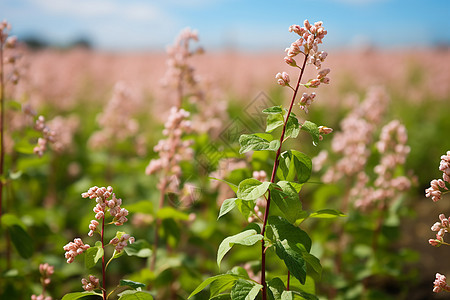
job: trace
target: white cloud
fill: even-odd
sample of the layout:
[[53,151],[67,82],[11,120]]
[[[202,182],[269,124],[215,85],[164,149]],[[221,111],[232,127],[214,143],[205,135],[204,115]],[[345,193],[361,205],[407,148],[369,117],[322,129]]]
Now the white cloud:
[[58,1],[50,0],[30,0],[33,4],[47,13],[50,14],[62,15],[87,18],[92,17],[116,17],[120,20],[128,19],[129,20],[136,20],[155,21],[170,20],[169,16],[162,10],[158,7],[147,2],[142,2],[140,3],[128,1],[100,0],[62,0]]

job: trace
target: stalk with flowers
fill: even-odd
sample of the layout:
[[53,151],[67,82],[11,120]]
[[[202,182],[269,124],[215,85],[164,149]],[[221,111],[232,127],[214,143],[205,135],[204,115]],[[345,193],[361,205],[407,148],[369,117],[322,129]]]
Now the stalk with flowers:
[[[435,202],[439,201],[443,195],[449,193],[448,184],[450,184],[450,151],[447,151],[445,155],[442,155],[440,163],[439,170],[443,172],[442,179],[433,179],[430,184],[431,186],[425,190],[425,194],[427,198],[431,198]],[[433,246],[438,247],[442,245],[450,246],[450,244],[444,241],[444,234],[450,232],[450,223],[448,218],[446,218],[444,214],[440,214],[439,217],[440,222],[436,222],[431,228],[432,232],[436,232],[436,239],[430,239],[429,244]],[[442,291],[450,292],[450,286],[447,282],[446,276],[436,272],[436,277],[434,284],[433,292],[438,293]]]
[[[119,285],[107,295],[106,286],[106,271],[108,266],[112,260],[121,256],[125,253],[132,255],[133,251],[127,251],[126,245],[135,243],[135,238],[124,232],[117,231],[114,237],[110,240],[108,244],[105,244],[105,225],[111,225],[120,226],[127,222],[128,211],[120,206],[123,204],[121,199],[116,197],[112,187],[100,187],[94,186],[86,192],[82,194],[83,198],[95,199],[96,205],[93,210],[95,213],[95,219],[90,221],[88,236],[92,236],[97,232],[100,236],[100,240],[96,242],[93,247],[83,242],[81,238],[76,238],[71,242],[64,246],[65,254],[68,263],[72,263],[78,255],[85,253],[84,258],[86,267],[90,269],[94,267],[101,258],[101,265],[102,281],[94,275],[90,275],[80,281],[85,292],[70,293],[65,295],[62,299],[78,299],[90,295],[98,296],[105,300],[109,298],[117,289],[124,286],[135,289],[131,291],[125,291],[119,294],[120,299],[126,299],[139,296],[139,299],[153,299],[150,294],[140,291],[144,284],[127,280],[121,280]],[[109,245],[114,246],[114,251],[109,259],[106,263],[105,247]],[[108,223],[104,222],[107,216],[107,212],[113,219]],[[95,292],[96,290],[101,292]]]
[[[332,129],[325,126],[319,126],[309,121],[300,122],[296,115],[292,112],[300,87],[316,88],[323,84],[329,84],[328,69],[319,70],[317,77],[304,83],[302,81],[306,65],[314,65],[318,70],[327,56],[327,52],[319,51],[318,47],[327,33],[321,21],[312,25],[305,19],[303,26],[293,25],[288,29],[300,37],[286,50],[285,62],[292,67],[299,69],[299,76],[294,88],[290,84],[290,77],[287,72],[277,73],[276,78],[279,85],[291,88],[293,93],[290,103],[287,109],[281,105],[268,108],[262,111],[267,115],[266,133],[242,134],[239,140],[241,154],[251,151],[274,151],[275,155],[270,181],[261,181],[255,178],[244,179],[237,186],[231,183],[227,183],[236,193],[236,197],[225,200],[220,208],[219,219],[236,207],[251,222],[244,231],[235,235],[225,238],[219,247],[217,258],[218,265],[235,244],[251,246],[261,242],[261,272],[259,281],[250,278],[246,272],[236,268],[227,273],[208,278],[191,293],[190,298],[210,284],[211,298],[222,295],[231,288],[229,296],[233,299],[255,299],[259,294],[264,299],[291,299],[295,297],[303,297],[314,299],[314,295],[303,290],[291,290],[290,281],[291,274],[304,286],[307,275],[319,280],[322,269],[319,259],[310,253],[312,242],[309,235],[299,226],[308,218],[336,217],[342,215],[339,211],[326,209],[311,213],[303,210],[299,196],[302,186],[310,179],[312,164],[311,159],[305,154],[293,149],[282,151],[283,144],[290,138],[297,138],[301,130],[308,132],[312,137],[314,146],[322,139],[322,135],[331,133]],[[284,262],[287,269],[287,278],[285,282],[277,276],[266,282],[266,255],[272,251]],[[306,114],[315,97],[316,93],[303,93],[299,102],[300,107]],[[301,53],[303,62],[299,66],[295,59]],[[278,213],[274,213],[273,207],[272,202],[278,207]],[[263,215],[258,209],[265,206]],[[265,198],[265,203],[260,203],[260,197]],[[264,177],[257,171],[259,179]]]

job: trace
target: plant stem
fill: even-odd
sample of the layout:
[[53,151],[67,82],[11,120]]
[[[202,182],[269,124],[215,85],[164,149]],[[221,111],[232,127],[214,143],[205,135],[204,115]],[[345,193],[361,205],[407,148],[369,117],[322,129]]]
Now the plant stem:
[[105,262],[104,243],[104,232],[105,218],[103,215],[102,221],[101,240],[102,247],[103,251],[102,262],[102,288],[103,300],[106,300],[107,298],[105,286],[106,286],[106,273]]
[[4,112],[5,108],[4,103],[4,89],[5,85],[4,80],[4,73],[3,50],[3,44],[0,40],[0,98],[1,105],[0,120],[0,180],[0,221],[3,212],[2,210],[2,206],[4,178],[3,179],[4,171],[4,119],[5,115]]
[[[158,231],[161,224],[161,220],[156,218],[155,223],[154,248],[150,267],[152,272],[153,271],[154,271],[156,263],[157,251],[159,244],[159,235]],[[167,184],[167,179],[168,178],[164,177],[161,182],[161,186],[159,203],[158,207],[159,209],[163,208],[164,204],[165,197]]]
[[[293,95],[286,118],[284,122],[280,139],[280,145],[277,151],[273,168],[271,176],[271,183],[274,183],[277,169],[279,164],[279,157],[281,153],[281,150],[284,139],[285,131],[286,133],[287,122],[291,113],[300,84],[304,71],[308,56],[309,55],[305,55],[305,56],[299,77]],[[263,300],[267,300],[267,285],[265,279],[265,252],[264,239],[262,239],[261,264],[261,284],[263,285],[262,298]],[[264,220],[261,234],[264,236],[269,212],[271,196],[269,190],[264,216]]]

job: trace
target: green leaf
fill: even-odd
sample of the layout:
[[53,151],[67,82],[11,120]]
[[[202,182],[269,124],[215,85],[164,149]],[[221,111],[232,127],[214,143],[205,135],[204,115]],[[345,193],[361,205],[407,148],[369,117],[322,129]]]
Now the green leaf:
[[310,214],[309,217],[312,218],[320,218],[327,219],[341,217],[345,217],[346,215],[341,212],[337,210],[331,209],[324,209]]
[[20,255],[22,257],[26,259],[31,257],[33,255],[34,249],[33,240],[28,234],[20,225],[16,224],[12,224],[12,225],[7,227],[8,232],[10,236],[12,242],[16,249]]
[[102,294],[101,294],[94,292],[90,292],[84,291],[86,292],[77,292],[71,293],[64,295],[62,299],[60,300],[73,300],[80,299],[84,297],[95,296],[102,297]]
[[223,294],[212,297],[210,297],[210,300],[231,300],[231,294],[229,293],[225,294]]
[[255,201],[245,201],[241,199],[237,199],[235,203],[236,203],[236,206],[241,213],[246,219],[250,216],[254,214]]
[[102,257],[104,253],[104,249],[100,246],[91,247],[86,250],[85,253],[85,267],[89,269],[95,266],[99,259],[102,258]]
[[231,198],[224,200],[224,201],[221,206],[218,218],[216,219],[218,219],[223,216],[229,212],[235,207],[236,207],[236,200],[239,198]]
[[188,298],[189,299],[190,298],[201,291],[207,286],[214,282],[219,281],[220,281],[220,284],[224,285],[228,282],[232,282],[234,283],[237,279],[238,277],[234,275],[230,274],[220,274],[222,275],[217,275],[206,279],[192,292]]
[[308,274],[316,280],[320,280],[322,272],[322,267],[319,259],[305,250],[301,248],[303,256],[307,264],[307,268]]
[[298,135],[300,131],[300,125],[298,120],[296,116],[292,113],[291,113],[288,119],[286,126],[285,138],[296,138]]
[[129,280],[121,279],[119,285],[120,286],[128,286],[134,289],[141,288],[145,287],[146,285],[146,284]]
[[126,207],[129,212],[136,213],[153,214],[154,211],[152,202],[148,200],[144,200],[135,203],[129,204],[128,203]]
[[124,249],[125,253],[129,256],[135,256],[143,258],[149,257],[152,255],[152,251],[148,242],[144,240],[139,240],[135,242],[135,243],[127,245]]
[[302,217],[302,205],[300,201],[298,193],[295,189],[289,182],[285,181],[281,181],[276,184],[281,187],[282,191],[275,189],[271,190],[271,199],[273,199],[275,203],[290,223],[294,223],[297,219]]
[[156,214],[157,218],[162,220],[167,219],[172,219],[176,220],[185,221],[189,220],[189,215],[172,207],[168,206],[161,208]]
[[32,154],[34,153],[34,149],[36,145],[32,144],[30,144],[28,140],[22,139],[14,145],[14,148],[17,152],[25,154]]
[[266,233],[267,238],[274,242],[277,240],[287,240],[297,245],[302,245],[308,253],[310,251],[312,243],[310,238],[307,233],[298,227],[293,225],[283,218],[278,216],[270,216],[268,219],[268,224],[267,228]]
[[303,183],[309,180],[312,170],[312,162],[310,158],[305,154],[295,150],[289,150],[281,153],[279,167],[277,171],[277,176],[282,180],[293,181],[297,178],[298,183]]
[[277,106],[274,106],[263,110],[262,112],[266,114],[283,114],[284,112],[281,105]]
[[272,151],[277,151],[281,143],[277,140],[273,140],[269,142],[267,139],[261,137],[256,135],[257,134],[244,134],[240,136],[239,141],[241,147],[239,153],[242,154],[252,150],[257,151],[269,150]]
[[223,182],[227,184],[233,191],[234,192],[236,193],[238,188],[238,186],[232,183],[225,180],[212,177],[209,177],[207,178],[211,179]]
[[2,225],[6,227],[10,227],[14,225],[17,225],[23,228],[24,229],[26,229],[26,226],[21,219],[16,216],[12,214],[7,213],[7,214],[2,215],[1,220]]
[[287,240],[278,240],[274,243],[275,247],[277,256],[285,262],[286,266],[293,276],[294,276],[303,284],[305,283],[307,270],[306,263],[301,252],[301,250],[292,243]]
[[249,178],[244,180],[239,184],[239,185],[237,193],[237,197],[240,199],[245,200],[255,200],[262,196],[266,193],[268,189],[271,184],[270,182],[261,182],[253,178]]
[[280,300],[283,292],[286,288],[283,282],[280,278],[276,277],[277,278],[274,278],[268,282],[268,292],[269,300]]
[[306,121],[302,124],[301,129],[309,133],[311,136],[313,140],[313,145],[316,146],[318,145],[320,138],[319,140],[320,135],[318,127],[315,123],[308,121]]
[[264,238],[262,235],[257,233],[257,230],[251,229],[242,232],[238,234],[225,238],[220,245],[218,250],[217,261],[219,268],[221,261],[228,251],[232,248],[234,244],[239,244],[247,246],[253,245]]
[[147,292],[141,291],[128,290],[119,294],[119,300],[153,300],[153,298],[151,294]]
[[260,291],[263,287],[263,286],[255,282],[242,279],[239,279],[233,287],[231,291],[231,299],[234,300],[254,300]]
[[152,256],[152,251],[148,242],[144,240],[138,240],[132,244],[128,245],[124,248],[123,249],[128,256],[134,256],[141,257],[143,258]]
[[271,132],[277,128],[284,125],[284,118],[282,114],[269,114],[267,117],[266,128],[265,132]]
[[318,298],[314,295],[301,291],[284,291],[281,296],[281,300],[318,300]]

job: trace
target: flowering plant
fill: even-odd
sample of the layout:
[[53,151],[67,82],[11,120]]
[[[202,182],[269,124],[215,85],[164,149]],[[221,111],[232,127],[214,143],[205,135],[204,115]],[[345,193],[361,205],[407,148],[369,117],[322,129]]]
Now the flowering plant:
[[[119,294],[121,300],[127,299],[137,295],[141,299],[153,299],[150,294],[140,291],[145,284],[128,280],[121,280],[119,285],[107,295],[106,286],[106,270],[111,261],[116,258],[122,256],[124,252],[129,255],[133,255],[133,248],[129,250],[125,247],[129,244],[134,244],[135,238],[124,232],[117,231],[114,237],[105,245],[104,235],[105,231],[105,225],[111,225],[120,226],[127,222],[128,211],[120,206],[123,204],[121,199],[116,197],[111,186],[105,187],[101,187],[93,186],[86,192],[82,194],[83,198],[95,199],[96,205],[93,210],[95,213],[95,219],[90,222],[88,235],[92,237],[96,233],[100,234],[100,241],[97,241],[93,247],[87,244],[84,244],[81,238],[76,238],[63,247],[65,251],[65,257],[68,263],[72,263],[78,255],[84,254],[85,266],[89,269],[94,267],[101,258],[102,264],[102,280],[100,285],[100,279],[93,275],[89,275],[88,277],[81,280],[82,286],[85,292],[70,293],[65,295],[62,299],[78,299],[90,295],[100,296],[105,300],[119,288],[124,286],[133,288],[133,291],[125,291]],[[106,263],[105,247],[109,245],[114,246],[114,251]],[[109,223],[104,223],[108,212],[112,219]],[[94,292],[99,289],[101,293]],[[101,228],[97,228],[100,224]]]
[[[316,297],[308,290],[291,290],[290,281],[291,274],[304,285],[308,275],[319,280],[322,269],[319,259],[311,253],[312,240],[300,226],[307,218],[331,218],[343,215],[337,210],[321,210],[311,213],[303,210],[299,195],[302,187],[310,178],[312,166],[311,159],[305,154],[293,149],[282,151],[283,143],[290,138],[296,139],[302,129],[311,135],[315,146],[322,139],[322,135],[331,133],[332,129],[325,126],[319,126],[309,121],[301,122],[292,111],[300,86],[307,88],[316,88],[321,84],[329,84],[329,78],[325,76],[331,71],[327,69],[320,70],[317,77],[302,84],[301,81],[307,64],[313,64],[318,70],[327,56],[326,52],[317,50],[327,32],[320,21],[312,25],[305,19],[304,26],[292,25],[288,31],[298,33],[299,38],[286,49],[287,55],[284,60],[287,64],[301,70],[295,87],[290,86],[290,77],[287,72],[278,73],[275,77],[279,85],[289,87],[294,91],[288,110],[281,105],[264,109],[263,113],[267,115],[266,133],[242,134],[239,139],[241,154],[251,151],[268,151],[275,152],[275,156],[270,181],[260,181],[266,174],[256,171],[253,178],[244,179],[237,185],[227,182],[237,197],[225,200],[220,208],[219,219],[236,207],[250,223],[244,231],[224,239],[220,245],[217,256],[218,267],[225,256],[235,244],[251,246],[261,242],[260,280],[250,278],[246,271],[238,268],[227,273],[208,278],[191,293],[190,298],[211,284],[211,299],[231,288],[230,299],[254,299],[260,294],[263,299],[291,299],[298,296],[312,299]],[[288,277],[285,282],[279,277],[275,277],[266,283],[266,255],[272,250],[286,264]],[[304,93],[299,103],[301,109],[306,113],[316,95]],[[300,67],[294,59],[299,53],[304,57]],[[277,213],[270,209],[273,202],[278,208]],[[264,214],[259,210],[263,208]]]

